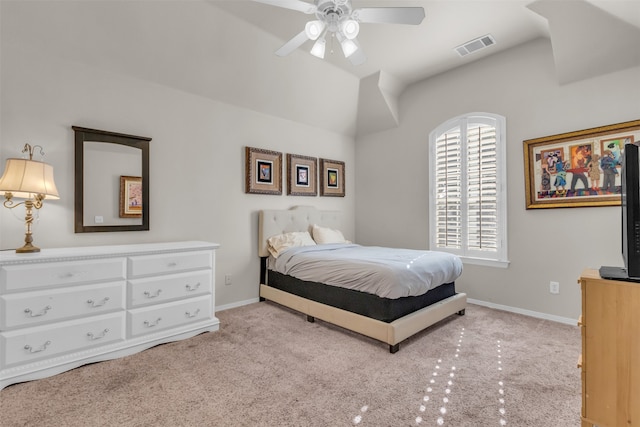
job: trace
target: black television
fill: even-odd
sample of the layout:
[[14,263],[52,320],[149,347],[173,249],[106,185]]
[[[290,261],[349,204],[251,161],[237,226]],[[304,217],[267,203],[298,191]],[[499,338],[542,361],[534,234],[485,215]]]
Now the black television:
[[634,144],[626,144],[621,159],[621,203],[622,225],[622,254],[624,267],[616,267],[604,266],[599,269],[600,276],[605,279],[622,280],[640,282],[640,163],[639,146]]

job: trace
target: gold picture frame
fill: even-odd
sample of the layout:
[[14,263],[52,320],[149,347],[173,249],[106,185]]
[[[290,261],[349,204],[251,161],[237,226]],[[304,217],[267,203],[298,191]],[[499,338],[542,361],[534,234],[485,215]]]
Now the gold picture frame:
[[300,196],[317,196],[317,168],[318,158],[293,154],[287,154],[287,195]]
[[142,182],[142,177],[132,176],[120,176],[119,218],[141,218],[143,209]]
[[621,204],[620,158],[627,143],[636,143],[640,141],[640,120],[626,122],[528,140],[524,141],[525,192],[527,209],[602,206],[612,206]]
[[274,151],[251,147],[245,147],[245,193],[280,195],[282,194],[282,153]]
[[345,197],[345,162],[326,159],[320,159],[320,196]]

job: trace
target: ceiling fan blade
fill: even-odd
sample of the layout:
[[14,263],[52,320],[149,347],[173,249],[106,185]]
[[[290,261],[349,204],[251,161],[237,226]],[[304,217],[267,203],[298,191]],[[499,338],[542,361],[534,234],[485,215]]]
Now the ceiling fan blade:
[[363,64],[367,59],[367,57],[357,40],[354,39],[353,42],[357,45],[358,49],[352,54],[347,58],[351,63],[355,66]]
[[352,14],[352,18],[363,23],[381,23],[402,24],[419,25],[423,20],[425,16],[424,8],[420,7],[380,7],[378,8],[363,8],[354,10]]
[[306,14],[314,14],[317,10],[317,6],[300,0],[253,0],[253,1],[261,3],[275,6],[293,10],[302,12]]
[[275,52],[277,56],[286,56],[293,52],[293,51],[299,47],[309,39],[307,35],[305,30],[301,32],[286,43]]

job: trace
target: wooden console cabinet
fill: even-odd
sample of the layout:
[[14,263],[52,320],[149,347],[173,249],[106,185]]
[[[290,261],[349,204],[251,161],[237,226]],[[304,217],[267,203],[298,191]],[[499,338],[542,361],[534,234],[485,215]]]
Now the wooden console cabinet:
[[597,270],[587,269],[582,274],[579,280],[582,292],[582,315],[579,321],[582,333],[582,353],[578,363],[582,371],[582,427],[640,427],[640,283],[601,279]]
[[14,383],[47,377],[85,364],[125,356],[159,344],[190,337],[206,331],[218,330],[219,322],[214,313],[215,277],[215,251],[217,244],[202,242],[174,242],[168,243],[53,249],[43,249],[40,253],[18,254],[12,251],[0,252],[0,389]]

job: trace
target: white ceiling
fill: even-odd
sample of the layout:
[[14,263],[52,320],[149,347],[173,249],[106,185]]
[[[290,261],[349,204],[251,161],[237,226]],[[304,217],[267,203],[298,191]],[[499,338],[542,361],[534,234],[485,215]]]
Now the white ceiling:
[[[362,24],[358,40],[368,59],[364,64],[354,67],[344,56],[337,45],[333,54],[327,54],[324,60],[360,78],[371,75],[381,70],[397,78],[405,85],[415,82],[540,37],[551,37],[547,19],[529,8],[534,0],[352,0],[353,7],[424,6],[426,17],[420,26],[384,24]],[[276,36],[272,48],[273,52],[304,28],[304,24],[314,16],[247,0],[207,0],[212,4]],[[592,9],[591,5],[640,29],[640,0],[588,0],[587,8]],[[454,51],[455,46],[490,33],[496,39],[496,44],[462,58]],[[583,4],[584,0],[543,0],[535,3],[575,4]],[[308,42],[291,55],[307,55],[313,42]],[[574,25],[584,25],[577,18]],[[598,32],[597,27],[587,30]]]
[[[548,37],[551,41],[557,78],[560,85],[640,65],[640,0],[353,0],[354,7],[379,6],[423,6],[427,17],[420,26],[377,24],[362,24],[359,42],[369,58],[363,65],[353,66],[339,51],[322,61],[309,54],[310,42],[285,58],[273,54],[281,45],[300,32],[309,15],[247,0],[109,0],[53,1],[0,0],[0,37],[2,50],[11,49],[44,57],[43,63],[60,59],[101,69],[174,88],[188,93],[349,136],[363,135],[397,126],[399,122],[399,100],[407,85],[540,37]],[[489,33],[497,40],[495,45],[461,58],[452,49],[458,45]]]

